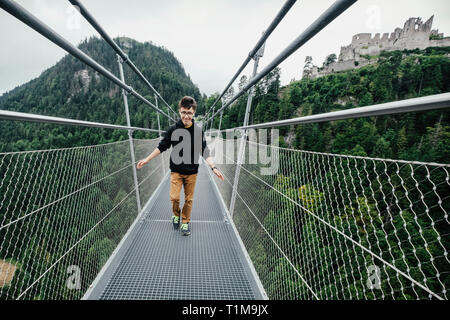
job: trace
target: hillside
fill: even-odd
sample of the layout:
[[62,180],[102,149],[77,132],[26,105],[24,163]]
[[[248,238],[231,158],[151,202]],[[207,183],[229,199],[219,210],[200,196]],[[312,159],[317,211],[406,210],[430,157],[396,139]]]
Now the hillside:
[[[259,123],[346,109],[442,93],[450,91],[450,47],[438,48],[430,48],[423,50],[406,50],[380,53],[377,63],[357,69],[340,72],[314,79],[305,79],[295,81],[284,87],[280,87],[280,70],[276,69],[266,76],[257,87],[252,105],[250,123]],[[421,161],[448,163],[450,158],[450,113],[448,108],[434,111],[375,117],[284,127],[280,127],[280,146],[322,152]],[[247,96],[245,95],[232,107],[225,112],[222,123],[223,129],[242,125],[245,109]],[[218,128],[219,118],[214,124]],[[245,83],[245,78],[240,80]]]
[[[0,96],[0,109],[89,121],[126,125],[126,121],[122,96],[118,87],[72,56],[67,55],[52,67],[44,71],[39,77]],[[42,124],[0,120],[0,131],[11,133],[3,136],[0,142],[0,152],[45,149],[78,146],[103,143],[125,139],[127,133],[123,131]],[[201,97],[199,89],[194,85],[181,64],[170,51],[147,42],[141,43],[129,38],[122,37],[115,39],[138,68],[167,102],[174,108],[182,95],[190,94],[200,101]],[[79,48],[115,75],[119,75],[116,54],[105,41],[93,37],[79,44]],[[157,128],[156,111],[129,95],[131,126],[150,128]],[[154,101],[152,92],[128,67],[124,65],[125,81],[150,101]],[[152,135],[136,131],[134,138],[152,137]],[[167,126],[167,122],[163,121],[163,127]]]

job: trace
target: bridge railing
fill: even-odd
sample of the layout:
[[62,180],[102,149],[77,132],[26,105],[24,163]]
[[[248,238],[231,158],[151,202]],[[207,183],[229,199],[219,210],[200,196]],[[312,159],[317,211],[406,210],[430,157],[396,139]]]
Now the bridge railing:
[[[251,258],[262,283],[270,299],[448,299],[450,262],[448,258],[450,225],[448,215],[450,207],[450,165],[331,154],[289,149],[247,141],[236,192],[233,220]],[[224,174],[226,182],[217,185],[227,205],[231,202],[237,165],[238,140],[217,138],[210,140],[216,158],[224,160],[217,165]],[[267,162],[253,161],[251,153],[256,151],[270,156],[273,163],[277,163],[276,171],[268,172]]]
[[[329,154],[280,148],[276,146],[260,144],[248,139],[249,130],[399,113],[431,110],[450,107],[450,93],[412,99],[303,117],[249,125],[249,121],[254,87],[259,81],[352,5],[355,0],[337,0],[261,71],[257,73],[260,55],[255,55],[253,73],[246,84],[217,110],[210,111],[204,122],[213,124],[216,116],[220,115],[218,137],[215,133],[207,136],[216,147],[217,165],[225,174],[225,183],[217,185],[269,297],[275,299],[447,299],[447,289],[450,285],[448,252],[449,246],[449,165]],[[242,126],[220,131],[222,113],[245,93],[249,94]],[[276,170],[267,170],[265,162],[254,161],[254,155],[261,153],[254,148],[265,150],[277,164]],[[222,131],[241,132],[241,138],[223,140]]]
[[[63,149],[17,152],[0,154],[0,299],[80,299],[138,215],[132,167],[137,164],[130,162],[130,150],[128,140],[101,145]],[[138,184],[142,206],[146,203],[167,172],[166,166],[160,161],[154,161],[138,171]],[[138,140],[134,140],[136,158],[150,153],[157,145],[160,139],[146,140]]]
[[[170,114],[171,108],[149,82],[78,1],[71,1],[114,49],[118,54],[120,79],[57,33],[13,0],[0,0],[0,7],[14,16],[121,88],[124,100],[127,126],[123,126],[0,110],[0,119],[19,121],[24,121],[128,130],[129,141],[95,146],[9,153],[0,153],[0,299],[76,299],[81,298],[138,214],[142,213],[141,208],[161,181],[168,169],[164,162],[164,156],[137,172],[136,159],[142,159],[154,150],[160,139],[140,140],[131,138],[133,131],[140,130],[160,133],[159,113],[174,121]],[[158,113],[158,130],[132,127],[129,116],[127,94],[131,94]],[[155,94],[155,105],[147,100],[126,83],[123,74],[122,63],[127,63]],[[158,108],[158,97],[168,108],[167,114]]]

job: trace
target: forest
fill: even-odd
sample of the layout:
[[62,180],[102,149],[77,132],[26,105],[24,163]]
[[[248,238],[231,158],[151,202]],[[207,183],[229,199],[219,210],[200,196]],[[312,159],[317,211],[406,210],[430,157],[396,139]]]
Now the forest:
[[[292,82],[286,86],[280,86],[280,69],[275,69],[264,78],[256,87],[249,123],[253,124],[340,110],[448,92],[450,88],[450,47],[388,52],[382,52],[377,64],[325,76],[315,79],[304,79]],[[292,147],[296,149],[343,154],[431,162],[447,163],[450,158],[450,143],[449,111],[445,109],[428,112],[422,112],[301,125],[293,127],[280,127],[280,145]],[[224,112],[220,129],[226,129],[241,126],[245,111],[247,95],[243,95],[235,104]],[[243,87],[247,80],[245,76],[240,79],[238,89]],[[218,95],[213,95],[205,102],[210,106]],[[218,129],[220,120],[217,115],[213,127]],[[232,87],[227,95],[231,95],[236,91]]]
[[[134,190],[132,166],[127,131],[15,121],[0,120],[0,265],[1,279],[8,279],[7,284],[0,282],[0,299],[80,299],[83,295],[137,216],[137,208]],[[68,54],[54,66],[44,71],[39,77],[0,96],[0,109],[120,125],[126,125],[123,97],[119,88]],[[192,82],[180,63],[170,51],[147,42],[141,43],[128,38],[116,38],[116,42],[120,44],[133,62],[161,95],[175,110],[180,96],[188,94],[201,101],[200,91]],[[78,47],[118,77],[117,57],[107,43],[97,38],[89,38]],[[131,126],[157,129],[157,114],[149,107],[128,95]],[[158,161],[138,172],[143,207],[164,174]],[[137,131],[133,134],[136,158],[147,156],[157,144],[157,134]],[[125,81],[148,100],[155,103],[153,93],[128,67],[124,65]],[[72,290],[66,285],[69,270],[82,272],[78,290]],[[163,130],[168,124],[167,119],[160,117]],[[167,108],[159,101],[159,107],[167,112]]]
[[[67,55],[54,66],[44,71],[39,77],[0,96],[0,109],[87,121],[121,125],[127,125],[121,89],[107,79],[97,73],[72,56]],[[0,120],[0,131],[11,133],[3,136],[0,142],[0,152],[12,152],[30,150],[64,148],[100,144],[128,139],[127,131],[52,125]],[[123,46],[130,59],[170,106],[175,110],[179,100],[184,95],[190,95],[198,100],[202,99],[199,89],[194,85],[181,64],[170,51],[162,47],[158,47],[148,42],[141,43],[129,38],[122,37],[115,40],[119,45]],[[119,78],[117,58],[114,52],[105,41],[93,37],[80,43],[79,48]],[[157,129],[157,113],[149,106],[129,94],[130,126]],[[124,81],[149,101],[155,103],[154,94],[146,85],[128,66],[124,65]],[[134,138],[156,138],[155,134],[139,131],[134,133]],[[162,128],[167,127],[168,123],[166,117],[160,116]],[[159,101],[158,106],[167,113],[167,108]],[[201,106],[197,112],[202,112]]]
[[[257,165],[245,164],[234,216],[234,220],[269,297],[276,299],[314,299],[313,291],[322,299],[432,299],[428,293],[347,239],[354,240],[432,291],[446,297],[445,288],[450,287],[450,268],[448,257],[450,227],[448,220],[450,187],[447,183],[449,176],[446,168],[415,164],[408,165],[368,158],[395,159],[449,164],[450,131],[449,110],[442,109],[433,111],[363,118],[280,128],[279,154],[280,170],[275,176],[261,176]],[[256,87],[249,123],[261,123],[448,92],[450,88],[450,48],[428,48],[424,50],[382,52],[375,64],[314,79],[306,78],[280,87],[280,69],[275,69]],[[245,111],[247,96],[243,96],[222,115],[221,130],[241,126]],[[368,289],[366,270],[372,266],[378,266],[381,277],[380,290]],[[306,283],[295,273],[290,263],[294,264],[297,271],[307,279]],[[317,217],[324,219],[337,230],[325,226]],[[238,88],[242,88],[247,79],[242,76]],[[221,119],[215,119],[213,127],[218,128]],[[207,98],[210,106],[217,95]],[[235,92],[231,88],[228,97]]]

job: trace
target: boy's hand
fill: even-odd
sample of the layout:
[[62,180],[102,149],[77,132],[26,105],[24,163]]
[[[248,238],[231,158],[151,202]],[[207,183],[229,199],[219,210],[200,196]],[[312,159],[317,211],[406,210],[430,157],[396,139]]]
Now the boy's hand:
[[140,160],[137,165],[137,169],[140,169],[149,162],[150,161],[148,161],[144,159],[145,160]]
[[216,168],[215,167],[213,171],[217,177],[223,181],[224,181],[224,178],[221,172]]

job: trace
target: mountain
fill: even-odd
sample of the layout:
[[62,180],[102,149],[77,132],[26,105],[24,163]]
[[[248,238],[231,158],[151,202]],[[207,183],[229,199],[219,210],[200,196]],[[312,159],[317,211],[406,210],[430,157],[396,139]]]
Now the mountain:
[[[67,55],[52,67],[46,70],[38,77],[0,96],[0,109],[89,121],[102,122],[111,124],[126,125],[126,120],[122,95],[120,88],[71,55]],[[127,135],[126,131],[68,126],[0,120],[0,131],[10,133],[2,136],[0,143],[0,152],[60,148],[105,143],[125,139]],[[200,102],[202,98],[199,90],[186,73],[182,65],[170,51],[163,47],[158,47],[148,42],[142,43],[126,37],[114,39],[152,85],[171,106],[175,110],[180,97],[190,94]],[[103,40],[93,37],[79,44],[79,48],[119,78],[117,58],[112,48]],[[155,111],[132,96],[128,96],[131,122],[132,127],[157,128],[157,117]],[[125,82],[150,101],[154,102],[154,95],[145,84],[128,66],[124,65]],[[134,138],[155,137],[155,134],[135,132]],[[160,116],[163,128],[169,124]],[[166,111],[164,105],[159,101],[159,107]],[[200,103],[198,112],[202,112]]]

